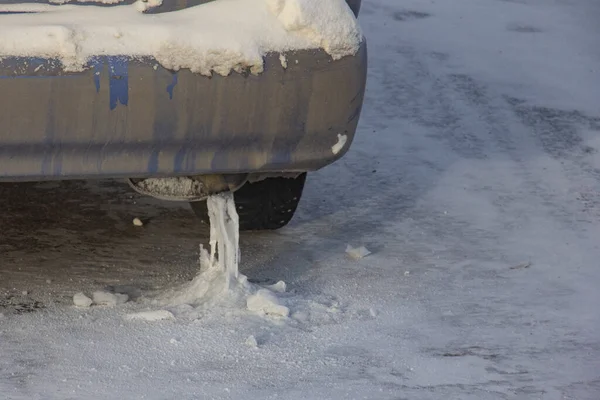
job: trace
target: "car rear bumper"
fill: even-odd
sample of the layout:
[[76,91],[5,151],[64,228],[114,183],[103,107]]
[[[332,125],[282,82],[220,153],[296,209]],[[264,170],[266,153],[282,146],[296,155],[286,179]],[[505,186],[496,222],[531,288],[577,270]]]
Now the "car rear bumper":
[[285,54],[287,68],[282,67],[281,54],[271,54],[265,58],[265,71],[259,75],[233,73],[226,77],[216,75],[210,78],[183,70],[175,73],[162,68],[152,59],[134,60],[123,57],[101,57],[93,60],[85,72],[66,74],[54,60],[22,58],[0,59],[0,181],[59,179],[137,177],[316,170],[335,161],[345,153],[353,140],[362,106],[366,80],[367,48],[364,40],[358,53],[335,61],[322,50],[299,51]]

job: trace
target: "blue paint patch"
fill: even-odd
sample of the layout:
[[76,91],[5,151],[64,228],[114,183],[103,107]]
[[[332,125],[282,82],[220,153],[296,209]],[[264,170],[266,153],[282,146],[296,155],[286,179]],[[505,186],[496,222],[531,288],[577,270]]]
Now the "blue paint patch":
[[128,60],[123,57],[108,57],[109,75],[109,97],[110,109],[114,110],[117,106],[119,104],[127,106],[129,101],[128,72]]
[[178,73],[174,73],[173,76],[172,83],[167,86],[167,89],[166,89],[169,94],[169,97],[172,101],[173,97],[173,93],[174,89],[178,82]]
[[95,59],[90,63],[95,67],[93,68],[94,72],[94,82],[97,94],[100,90],[100,82],[101,74],[103,67],[103,63],[99,60]]
[[159,150],[155,149],[152,153],[148,161],[147,169],[147,173],[154,174],[158,172],[159,162]]

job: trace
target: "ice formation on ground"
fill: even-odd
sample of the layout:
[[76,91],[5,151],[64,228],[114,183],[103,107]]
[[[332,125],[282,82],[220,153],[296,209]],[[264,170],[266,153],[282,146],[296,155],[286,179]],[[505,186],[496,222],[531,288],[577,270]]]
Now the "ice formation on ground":
[[281,304],[275,293],[284,292],[286,287],[285,282],[281,281],[269,288],[263,288],[249,282],[246,276],[239,273],[240,252],[239,245],[239,219],[235,206],[233,194],[229,192],[210,196],[207,201],[210,223],[210,239],[209,243],[210,251],[200,245],[200,272],[193,280],[181,287],[162,294],[154,302],[164,307],[175,307],[183,305],[188,305],[197,309],[203,310],[218,306],[244,308],[261,315],[273,317],[288,317],[289,309]]
[[[335,315],[340,312],[337,302],[327,300],[323,303],[308,299],[304,299],[292,293],[287,293],[287,285],[283,280],[269,285],[259,285],[249,282],[248,278],[239,272],[240,257],[239,236],[239,220],[234,201],[233,193],[229,192],[210,196],[207,201],[210,224],[209,249],[204,248],[201,244],[199,261],[200,272],[188,283],[150,297],[150,309],[130,313],[123,316],[127,320],[158,321],[176,319],[197,319],[215,309],[219,309],[218,313],[248,313],[277,321],[286,321],[292,324],[303,324],[312,322],[325,323],[336,319]],[[78,293],[74,298],[75,303],[86,307],[92,304],[113,307],[125,303],[128,299],[127,294],[115,293],[111,291],[95,291],[88,305],[84,305],[86,296]],[[294,305],[293,313],[289,307],[292,301]]]

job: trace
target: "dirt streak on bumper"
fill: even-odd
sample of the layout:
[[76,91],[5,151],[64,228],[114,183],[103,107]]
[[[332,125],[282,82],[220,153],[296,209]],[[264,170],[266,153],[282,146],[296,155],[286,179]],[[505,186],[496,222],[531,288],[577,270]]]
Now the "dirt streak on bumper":
[[[124,57],[101,57],[91,61],[89,70],[78,73],[65,73],[57,60],[22,58],[6,58],[0,61],[0,180],[10,181],[21,180],[161,176],[268,171],[306,171],[319,169],[341,157],[352,143],[361,110],[365,88],[367,61],[366,41],[356,55],[335,61],[321,50],[286,53],[287,69],[281,65],[279,53],[266,56],[264,73],[257,76],[234,73],[227,77],[218,76],[206,77],[184,70],[173,72],[162,68],[153,59],[135,60]],[[338,140],[338,134],[346,135],[347,143],[336,155],[331,148]]]

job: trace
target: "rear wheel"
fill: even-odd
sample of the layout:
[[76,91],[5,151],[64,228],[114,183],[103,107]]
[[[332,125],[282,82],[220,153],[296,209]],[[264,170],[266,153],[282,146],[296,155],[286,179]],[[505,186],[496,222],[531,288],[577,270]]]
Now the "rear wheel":
[[[269,178],[253,183],[247,183],[234,193],[235,204],[239,217],[240,231],[276,230],[286,226],[292,218],[298,206],[303,190],[306,178],[306,172],[295,178],[287,178],[281,177]],[[191,202],[191,207],[197,216],[205,223],[209,223],[208,213],[206,201]]]

